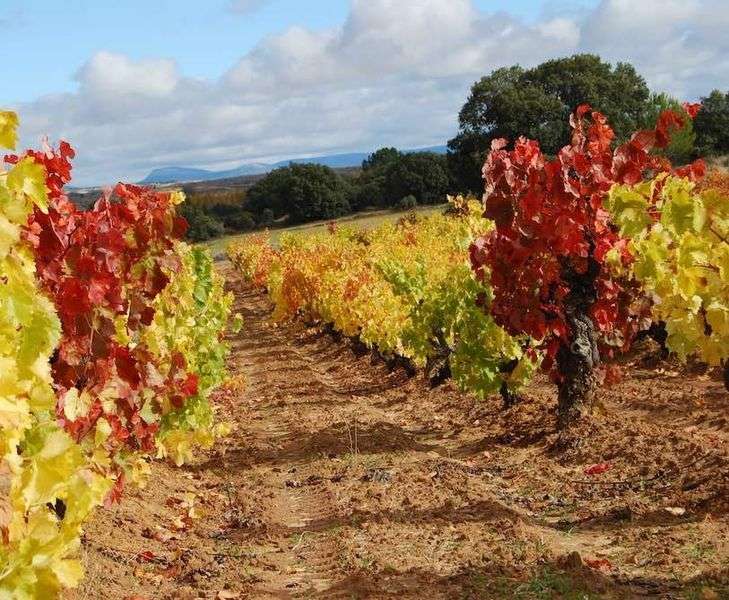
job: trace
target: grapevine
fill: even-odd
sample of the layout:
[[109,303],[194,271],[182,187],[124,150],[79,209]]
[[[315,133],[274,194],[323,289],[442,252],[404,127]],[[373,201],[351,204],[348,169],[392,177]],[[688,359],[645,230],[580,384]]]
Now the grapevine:
[[[571,118],[572,140],[552,161],[543,155],[537,141],[520,138],[509,151],[506,139],[495,140],[483,170],[486,186],[484,197],[485,215],[495,221],[495,229],[475,242],[471,249],[472,266],[480,278],[490,279],[495,297],[489,308],[496,321],[512,335],[527,335],[536,340],[544,354],[542,365],[559,385],[559,413],[561,426],[567,425],[589,409],[595,392],[601,353],[627,348],[639,328],[645,304],[636,302],[627,285],[604,264],[609,253],[617,253],[621,261],[630,262],[626,239],[619,235],[602,203],[614,184],[635,184],[651,173],[671,171],[669,162],[651,153],[651,149],[667,146],[671,131],[682,124],[681,116],[667,111],[660,116],[655,130],[637,132],[628,143],[612,149],[614,134],[603,115],[582,104]],[[698,162],[677,173],[694,179],[703,173],[703,163]]]
[[[119,501],[126,481],[142,481],[150,454],[168,455],[179,464],[192,458],[193,447],[209,444],[226,427],[215,424],[208,395],[224,380],[227,347],[222,338],[233,298],[223,292],[223,279],[214,272],[209,254],[180,242],[187,223],[176,215],[176,206],[185,198],[179,193],[160,193],[140,187],[120,184],[102,196],[90,211],[80,211],[62,191],[71,178],[72,147],[63,141],[56,150],[49,148],[6,157],[11,170],[0,173],[0,326],[0,421],[3,458],[0,477],[8,496],[1,508],[0,598],[52,598],[64,587],[75,587],[83,573],[77,558],[82,525],[98,504]],[[14,150],[17,116],[0,112],[0,141]]]
[[[48,198],[43,167],[28,158],[19,161],[8,171],[0,173],[0,446],[2,452],[0,475],[3,491],[0,519],[2,542],[0,546],[0,598],[53,598],[60,586],[74,586],[81,577],[81,564],[70,556],[77,551],[81,525],[110,489],[110,482],[90,468],[85,456],[52,417],[55,403],[49,360],[60,339],[60,324],[51,301],[42,293],[36,279],[32,249],[21,235],[31,210],[47,211]],[[0,112],[0,142],[12,149],[15,143],[16,115]],[[64,505],[63,520],[48,505],[55,506],[60,502]]]

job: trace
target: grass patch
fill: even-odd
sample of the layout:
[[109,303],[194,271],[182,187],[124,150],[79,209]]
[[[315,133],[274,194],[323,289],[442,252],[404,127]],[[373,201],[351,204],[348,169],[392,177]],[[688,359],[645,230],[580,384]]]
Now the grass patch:
[[[379,210],[352,214],[333,220],[339,224],[353,225],[365,229],[371,229],[383,223],[396,221],[410,211]],[[321,221],[271,230],[271,239],[274,246],[278,244],[279,237],[284,233],[317,233],[325,230],[331,221]],[[209,249],[213,256],[225,252],[230,243],[244,239],[252,233],[246,233],[230,236],[225,236],[200,244]],[[417,214],[427,214],[435,212],[441,212],[446,208],[446,204],[421,206],[414,209]]]
[[702,561],[706,559],[714,553],[715,549],[711,544],[703,542],[691,544],[682,547],[681,552],[688,558],[694,561]]
[[462,596],[462,600],[470,600],[476,598],[490,599],[547,600],[597,600],[601,598],[583,587],[569,575],[550,567],[546,567],[533,574],[527,582],[521,582],[505,577],[496,577],[483,573],[476,573],[471,576],[469,583],[470,590]]

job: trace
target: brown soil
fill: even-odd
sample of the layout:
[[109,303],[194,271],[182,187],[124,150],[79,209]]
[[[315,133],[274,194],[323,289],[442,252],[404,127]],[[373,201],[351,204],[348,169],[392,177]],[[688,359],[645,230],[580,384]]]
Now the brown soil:
[[[193,465],[179,469],[155,461],[147,489],[129,491],[120,506],[101,511],[87,529],[82,548],[88,578],[68,599],[301,598],[576,598],[729,598],[729,399],[716,374],[650,361],[650,352],[633,355],[625,380],[602,393],[602,411],[565,437],[556,435],[555,391],[547,381],[538,380],[526,392],[527,400],[505,411],[496,397],[482,402],[447,385],[433,390],[419,377],[409,379],[403,370],[391,371],[347,343],[296,323],[273,326],[266,297],[242,283],[225,267],[246,325],[231,341],[230,371],[248,381],[244,391],[219,393],[221,417],[235,423],[235,431]],[[608,462],[607,472],[587,476],[587,467]]]

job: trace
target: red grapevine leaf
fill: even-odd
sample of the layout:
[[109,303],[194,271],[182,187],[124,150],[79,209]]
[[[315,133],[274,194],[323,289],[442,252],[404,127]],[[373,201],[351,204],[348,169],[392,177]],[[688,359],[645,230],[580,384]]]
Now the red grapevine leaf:
[[120,377],[126,381],[133,387],[138,387],[141,381],[141,377],[138,368],[138,366],[131,353],[127,348],[117,348],[115,355],[116,368]]
[[198,393],[198,376],[195,374],[189,374],[183,385],[181,389],[183,394],[187,396],[192,396]]

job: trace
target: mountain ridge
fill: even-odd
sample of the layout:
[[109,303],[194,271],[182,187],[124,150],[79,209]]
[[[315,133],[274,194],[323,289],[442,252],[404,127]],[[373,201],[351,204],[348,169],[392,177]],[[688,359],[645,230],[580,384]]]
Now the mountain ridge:
[[[211,181],[249,175],[265,174],[275,169],[293,164],[313,163],[336,168],[360,166],[363,160],[369,156],[371,152],[354,152],[316,157],[288,159],[274,163],[246,163],[232,169],[217,171],[188,167],[174,166],[164,167],[153,170],[139,183],[145,185],[156,184],[189,183],[201,181]],[[405,153],[426,152],[433,152],[439,154],[445,154],[448,146],[438,145],[404,151]]]

